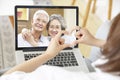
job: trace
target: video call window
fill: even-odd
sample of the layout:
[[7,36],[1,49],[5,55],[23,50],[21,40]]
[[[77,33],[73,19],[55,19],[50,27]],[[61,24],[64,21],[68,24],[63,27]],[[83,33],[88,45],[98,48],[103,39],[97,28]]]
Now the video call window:
[[[26,42],[28,41],[24,39],[23,37],[19,38],[18,34],[19,36],[22,32],[23,31],[24,33],[24,29],[27,29],[27,31],[31,31],[32,29],[33,15],[34,17],[35,12],[39,10],[43,10],[47,12],[49,16],[50,19],[50,16],[54,15],[52,14],[60,15],[62,16],[65,22],[64,21],[64,25],[66,25],[65,30],[69,31],[75,27],[77,24],[78,26],[78,9],[77,7],[73,7],[69,6],[70,7],[61,6],[63,7],[59,6],[50,6],[52,7],[48,6],[49,7],[45,6],[40,7],[38,6],[33,6],[35,7],[29,6],[16,6],[15,11],[15,19],[16,31],[15,35],[16,33],[16,47],[19,48],[35,47],[47,47],[49,43],[50,39],[50,34],[49,36],[50,31],[46,28],[48,27],[44,28],[44,30],[42,32],[43,38],[44,40],[44,36],[46,40],[47,38],[48,40],[49,41],[45,40],[46,41],[42,40],[41,41],[41,42],[45,42],[46,43],[41,45],[39,44],[38,46],[34,46],[29,43],[31,42]],[[66,39],[65,39],[67,43],[69,41],[71,40],[66,40],[69,39],[75,39],[77,38],[73,38],[73,36],[70,38],[70,35],[68,38],[68,35]],[[58,26],[55,26],[57,28],[61,25],[59,24],[57,25],[57,21],[55,25],[56,25]],[[54,27],[54,26],[50,26],[51,28]],[[21,38],[23,38],[23,40],[22,42]],[[49,23],[51,24],[53,25],[53,23]],[[20,43],[20,47],[19,45]],[[37,41],[36,42],[37,44]]]

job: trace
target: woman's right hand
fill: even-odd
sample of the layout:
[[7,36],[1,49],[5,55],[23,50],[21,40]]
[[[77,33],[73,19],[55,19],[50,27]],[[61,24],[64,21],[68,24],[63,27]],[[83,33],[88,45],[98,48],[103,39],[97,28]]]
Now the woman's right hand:
[[102,48],[105,43],[105,41],[104,40],[96,39],[88,30],[84,28],[80,28],[76,33],[75,35],[77,39],[78,37],[78,40],[76,40],[76,44],[80,43],[87,44],[87,45],[101,47]]
[[81,29],[77,31],[75,35],[76,37],[77,39],[78,37],[77,43],[81,43],[89,45],[91,45],[95,39],[95,38],[88,30],[84,28],[79,28]]

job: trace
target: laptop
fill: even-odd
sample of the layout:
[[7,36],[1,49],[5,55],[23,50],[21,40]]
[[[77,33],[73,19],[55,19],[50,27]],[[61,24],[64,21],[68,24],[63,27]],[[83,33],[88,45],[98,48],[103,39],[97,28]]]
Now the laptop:
[[[33,15],[36,10],[44,10],[50,15],[55,14],[59,14],[63,16],[66,22],[67,28],[67,30],[69,30],[76,25],[78,25],[79,19],[78,21],[79,15],[79,11],[77,10],[79,10],[77,6],[32,6],[34,5],[30,6],[22,6],[19,5],[15,6],[15,47],[16,51],[15,52],[16,56],[16,60],[17,64],[19,64],[30,59],[39,55],[44,54],[44,53],[48,46],[44,46],[34,47],[28,46],[22,47],[18,45],[19,40],[18,38],[18,34],[20,34],[20,33],[23,28],[28,28],[29,30],[31,23],[30,19],[31,20]],[[75,46],[68,48],[65,49],[60,52],[56,57],[51,60],[50,60],[46,63],[44,65],[58,66],[63,68],[67,70],[74,71],[80,71],[89,72],[87,66],[81,53],[79,47],[78,49],[78,45],[75,45]],[[47,36],[45,33],[43,34]],[[47,33],[46,30],[45,32]]]

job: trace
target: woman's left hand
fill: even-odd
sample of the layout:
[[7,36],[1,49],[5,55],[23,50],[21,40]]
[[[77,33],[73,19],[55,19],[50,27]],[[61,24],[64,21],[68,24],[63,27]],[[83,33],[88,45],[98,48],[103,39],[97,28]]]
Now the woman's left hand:
[[66,33],[66,31],[59,31],[61,32],[57,32],[59,33],[53,38],[52,39],[47,49],[48,50],[46,50],[49,55],[50,56],[54,57],[63,49],[74,45],[74,42],[73,42],[69,44],[64,43],[64,39],[61,38],[61,35]]

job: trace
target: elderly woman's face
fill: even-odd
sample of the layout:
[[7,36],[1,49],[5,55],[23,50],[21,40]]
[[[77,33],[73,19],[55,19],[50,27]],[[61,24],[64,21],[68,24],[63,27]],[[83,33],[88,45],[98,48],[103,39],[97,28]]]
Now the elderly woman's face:
[[51,21],[49,26],[48,33],[51,37],[54,37],[60,30],[61,32],[61,26],[60,22],[56,19],[55,19]]

